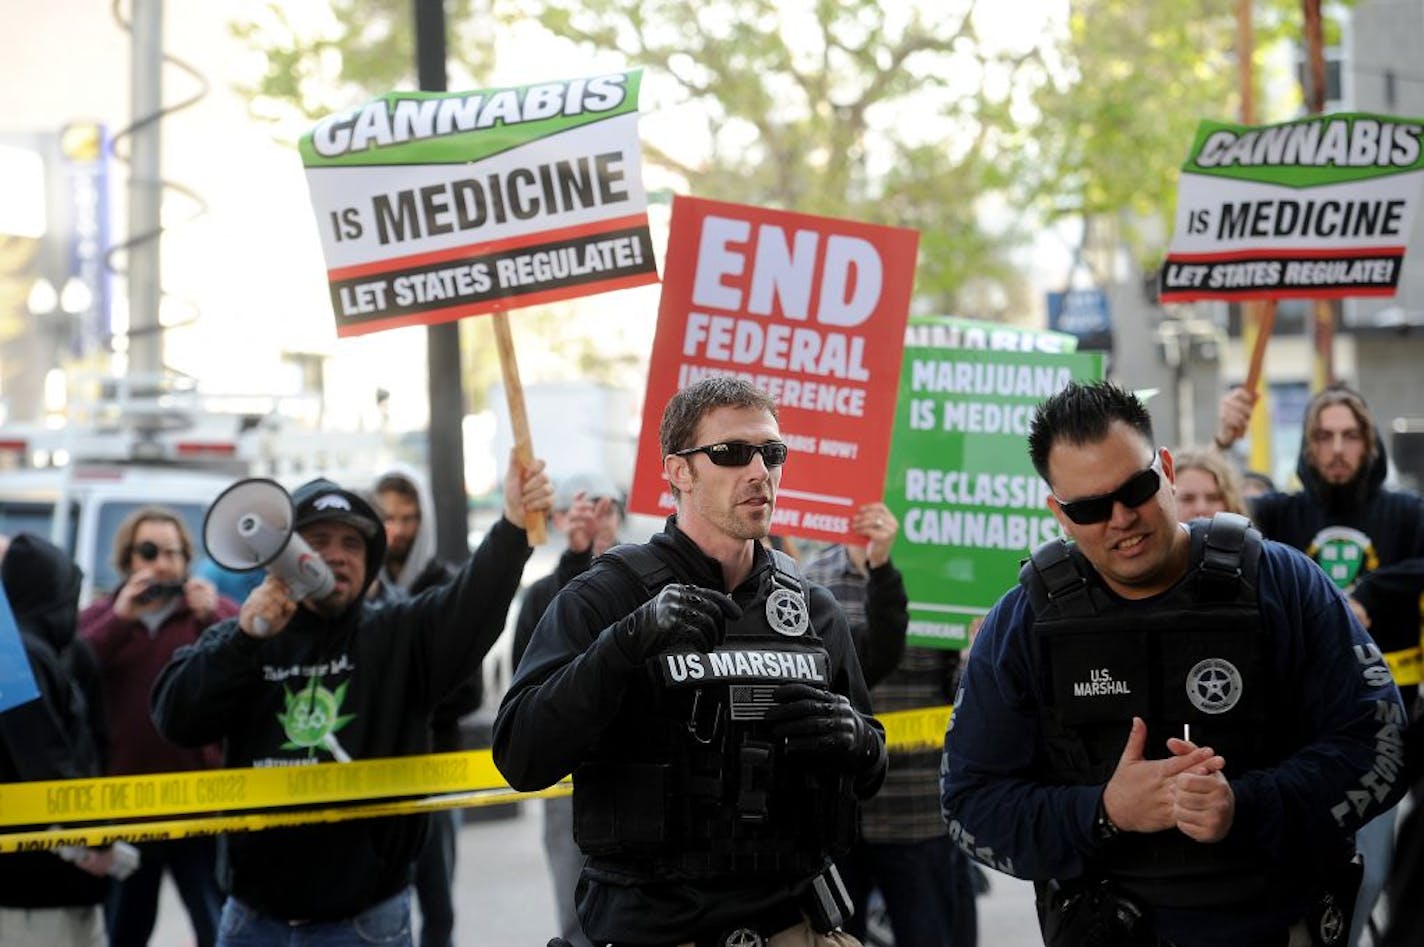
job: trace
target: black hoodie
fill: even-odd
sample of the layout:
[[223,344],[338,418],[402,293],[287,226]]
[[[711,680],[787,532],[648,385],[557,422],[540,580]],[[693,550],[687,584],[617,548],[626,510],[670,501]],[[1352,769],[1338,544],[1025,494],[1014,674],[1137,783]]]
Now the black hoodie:
[[[501,517],[453,581],[411,599],[373,608],[359,594],[344,613],[329,620],[302,606],[282,632],[262,641],[246,635],[232,618],[207,629],[195,645],[179,649],[154,684],[152,709],[157,730],[177,745],[197,746],[222,740],[226,766],[295,766],[346,759],[365,759],[431,752],[431,711],[455,686],[472,674],[500,633],[530,551],[525,533]],[[227,892],[265,914],[281,919],[330,921],[353,916],[402,890],[410,881],[412,863],[425,839],[426,816],[403,816],[276,829],[226,836],[220,867]],[[327,518],[345,522],[366,533],[366,584],[373,580],[384,555],[384,533],[374,512],[363,500],[326,480],[299,488],[293,495],[299,527]]]
[[1315,560],[1341,589],[1348,592],[1365,607],[1371,619],[1370,634],[1387,655],[1414,654],[1413,673],[1407,671],[1397,679],[1406,707],[1412,707],[1418,678],[1418,651],[1420,644],[1420,593],[1424,591],[1424,503],[1417,495],[1384,489],[1388,461],[1383,443],[1376,437],[1376,458],[1355,480],[1339,489],[1325,483],[1310,463],[1307,440],[1303,437],[1296,470],[1304,489],[1296,494],[1269,493],[1252,500],[1252,517],[1266,537],[1298,548]]
[[[82,572],[59,548],[39,537],[22,533],[13,539],[0,567],[0,573],[41,698],[0,713],[0,782],[47,780],[93,777],[102,774],[102,748],[105,744],[97,663],[86,642],[75,638]],[[0,906],[38,908],[92,905],[104,900],[110,884],[106,878],[96,878],[64,861],[54,851],[0,855]]]

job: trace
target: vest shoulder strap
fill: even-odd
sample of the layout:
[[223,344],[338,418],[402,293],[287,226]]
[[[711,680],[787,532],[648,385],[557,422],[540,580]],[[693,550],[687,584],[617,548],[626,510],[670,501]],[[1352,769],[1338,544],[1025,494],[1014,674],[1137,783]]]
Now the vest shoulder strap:
[[[615,546],[604,552],[600,558],[606,558],[640,583],[647,598],[652,598],[665,586],[680,580],[667,563],[647,544],[628,543]],[[779,550],[769,549],[773,571],[772,578],[777,585],[800,593],[809,605],[810,588],[799,569],[799,565],[793,557]]]
[[647,598],[652,598],[665,586],[678,580],[669,565],[646,544],[627,543],[614,546],[604,552],[601,556],[620,567],[640,583]]
[[1263,538],[1246,517],[1233,513],[1223,512],[1214,515],[1211,520],[1194,522],[1191,527],[1191,558],[1198,594],[1212,600],[1254,599]]
[[809,601],[809,588],[800,571],[797,561],[787,553],[776,549],[769,549],[773,571],[773,579],[776,584],[793,591],[798,591]]
[[1092,599],[1087,567],[1071,544],[1061,539],[1054,539],[1044,543],[1021,565],[1019,580],[1029,596],[1035,615],[1041,618],[1052,612],[1058,617],[1070,617],[1096,614],[1097,608]]

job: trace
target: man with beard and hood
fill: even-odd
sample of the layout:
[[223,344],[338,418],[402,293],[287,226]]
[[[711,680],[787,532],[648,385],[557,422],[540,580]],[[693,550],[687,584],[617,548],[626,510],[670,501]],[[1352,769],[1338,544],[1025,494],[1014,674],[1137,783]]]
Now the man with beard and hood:
[[[1307,406],[1297,472],[1303,489],[1296,493],[1269,492],[1250,499],[1251,516],[1265,537],[1299,548],[1316,561],[1341,591],[1386,656],[1407,709],[1414,710],[1421,668],[1419,595],[1424,586],[1424,501],[1415,495],[1386,489],[1387,459],[1383,442],[1362,396],[1344,385],[1331,385],[1313,397]],[[1356,945],[1391,868],[1396,812],[1393,808],[1362,828],[1358,834],[1359,851],[1365,856],[1365,871],[1349,942]],[[1237,386],[1221,402],[1216,445],[1225,449],[1244,435],[1257,397],[1255,392]]]
[[[283,581],[271,575],[246,599],[238,616],[207,629],[197,644],[180,650],[155,684],[151,706],[157,728],[175,743],[192,746],[223,739],[227,767],[296,765],[430,753],[432,712],[471,673],[501,632],[530,551],[523,525],[529,513],[541,514],[551,506],[552,490],[540,460],[525,471],[512,457],[504,481],[504,512],[453,581],[414,598],[373,607],[363,594],[384,561],[385,539],[381,517],[359,496],[326,479],[313,480],[293,492],[294,528],[331,569],[336,587],[324,599],[293,602]],[[411,945],[408,885],[428,829],[428,816],[415,815],[315,824],[224,837],[220,872],[227,895],[219,927],[219,947],[302,941],[332,947],[373,943]]]
[[[437,559],[436,523],[423,514],[434,507],[427,481],[411,468],[401,466],[384,472],[377,480],[372,491],[384,524],[386,546],[384,563],[366,596],[374,602],[390,602],[412,597],[452,580],[458,568]],[[461,810],[453,809],[432,814],[431,831],[416,863],[414,886],[422,920],[419,947],[449,947],[453,943],[454,905],[452,896]],[[479,667],[435,708],[432,718],[432,745],[434,752],[451,752],[463,749],[458,721],[479,708],[484,693]]]
[[[12,540],[0,566],[0,575],[41,697],[0,713],[0,783],[101,776],[107,731],[104,725],[97,662],[85,642],[75,636],[82,574],[61,550],[40,537],[22,533]],[[22,947],[96,947],[104,941],[99,907],[108,895],[113,852],[107,849],[78,849],[72,863],[49,851],[0,855],[0,943]]]
[[433,502],[426,480],[409,467],[396,467],[382,474],[373,489],[385,528],[386,552],[384,563],[374,583],[389,589],[398,589],[406,596],[413,597],[434,586],[443,584],[453,577],[458,568],[437,559],[437,540],[435,522],[424,516],[425,511],[433,509]]

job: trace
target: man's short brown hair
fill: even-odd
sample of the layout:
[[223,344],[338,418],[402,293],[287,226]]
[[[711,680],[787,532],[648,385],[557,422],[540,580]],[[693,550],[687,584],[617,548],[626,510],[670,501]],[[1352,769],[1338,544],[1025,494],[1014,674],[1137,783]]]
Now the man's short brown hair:
[[[716,376],[707,378],[677,392],[667,403],[662,417],[659,434],[663,458],[677,451],[698,445],[692,443],[701,420],[712,411],[722,407],[749,408],[765,411],[774,419],[778,418],[776,402],[767,393],[737,376]],[[679,496],[678,487],[668,483],[674,498]]]
[[393,492],[403,497],[416,505],[418,510],[420,506],[420,497],[416,487],[409,478],[397,473],[391,473],[382,476],[377,482],[372,492],[377,496],[382,493]]
[[763,410],[775,419],[778,415],[775,401],[765,392],[737,376],[717,376],[705,379],[679,391],[671,398],[665,408],[660,425],[660,439],[662,454],[666,456],[680,450],[695,446],[692,442],[700,421],[713,410],[723,407],[749,408]]

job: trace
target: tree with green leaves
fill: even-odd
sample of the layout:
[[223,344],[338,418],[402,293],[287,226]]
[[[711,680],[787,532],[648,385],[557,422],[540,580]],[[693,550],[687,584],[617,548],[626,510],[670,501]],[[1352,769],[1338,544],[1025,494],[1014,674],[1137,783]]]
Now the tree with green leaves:
[[[1035,163],[1034,205],[1047,223],[1070,217],[1082,222],[1084,249],[1126,248],[1143,269],[1155,268],[1164,252],[1174,214],[1179,172],[1201,118],[1239,122],[1241,97],[1237,53],[1237,0],[1194,0],[1178,3],[1144,3],[1139,0],[1069,0],[1067,29],[1053,50],[1048,79],[1033,95],[1034,117],[1025,144]],[[1261,90],[1293,89],[1285,77],[1262,72],[1280,42],[1301,33],[1301,0],[1258,0],[1253,11],[1253,48],[1258,102]],[[1258,121],[1280,120],[1299,104],[1295,95],[1277,95],[1258,108]],[[1338,43],[1338,24],[1326,33]],[[1110,274],[1099,271],[1097,279],[1106,284]]]
[[[1027,311],[1021,265],[1010,257],[1035,231],[1065,217],[1082,220],[1086,245],[1126,246],[1143,266],[1155,265],[1168,236],[1180,165],[1199,118],[1235,116],[1235,0],[1187,0],[1171,4],[1118,0],[1067,0],[1067,22],[973,0],[811,0],[790,4],[773,0],[448,0],[452,86],[477,86],[520,45],[512,39],[543,36],[540,72],[520,76],[523,82],[552,77],[565,59],[598,57],[608,68],[645,67],[643,141],[650,173],[699,196],[914,228],[922,233],[915,294],[919,310],[997,316]],[[302,31],[275,0],[264,15],[235,25],[266,63],[250,90],[258,114],[315,117],[413,82],[412,0],[327,0],[329,17]],[[1299,32],[1299,0],[1259,0],[1256,61],[1283,34]]]

